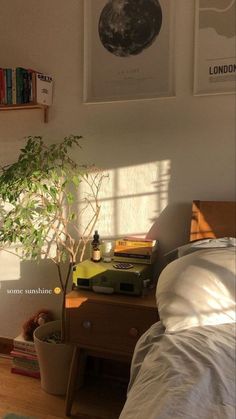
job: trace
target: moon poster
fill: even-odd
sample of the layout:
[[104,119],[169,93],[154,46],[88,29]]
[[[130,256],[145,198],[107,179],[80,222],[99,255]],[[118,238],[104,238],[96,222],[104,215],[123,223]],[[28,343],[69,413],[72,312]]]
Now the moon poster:
[[196,0],[195,31],[195,60],[194,83],[194,93],[200,95],[209,94],[232,93],[236,93],[236,0]]
[[174,77],[174,59],[175,1],[171,0],[84,0],[84,37],[85,41],[84,48],[84,101],[88,103],[143,99],[175,96]]

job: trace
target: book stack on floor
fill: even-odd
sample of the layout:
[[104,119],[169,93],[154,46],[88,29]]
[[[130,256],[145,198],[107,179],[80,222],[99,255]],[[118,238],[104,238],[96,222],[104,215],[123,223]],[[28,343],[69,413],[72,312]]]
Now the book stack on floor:
[[13,339],[13,349],[11,352],[12,359],[12,363],[11,372],[17,374],[28,376],[36,378],[40,378],[40,373],[38,361],[35,349],[34,341],[26,341],[22,335],[20,335]]
[[156,240],[135,238],[131,237],[125,237],[127,238],[117,240],[115,241],[114,256],[114,261],[134,263],[148,264],[152,264],[156,260],[157,256],[157,251],[158,243]]

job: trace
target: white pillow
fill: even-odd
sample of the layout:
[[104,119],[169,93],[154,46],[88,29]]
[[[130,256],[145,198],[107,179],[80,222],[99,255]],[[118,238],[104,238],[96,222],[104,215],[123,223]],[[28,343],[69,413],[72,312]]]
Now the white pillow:
[[236,238],[232,237],[225,237],[221,238],[206,238],[187,243],[187,244],[182,245],[168,252],[165,256],[167,263],[169,263],[176,259],[204,248],[208,248],[231,247],[236,247]]
[[235,322],[235,269],[236,261],[235,248],[229,246],[228,248],[206,249],[200,250],[182,257],[170,263],[162,272],[157,283],[156,294],[156,300],[160,318],[167,332],[175,332],[197,326],[208,325],[214,325]]
[[181,257],[185,255],[201,249],[208,248],[236,247],[236,238],[230,237],[224,237],[222,238],[207,238],[188,243],[188,244],[178,247],[178,257]]

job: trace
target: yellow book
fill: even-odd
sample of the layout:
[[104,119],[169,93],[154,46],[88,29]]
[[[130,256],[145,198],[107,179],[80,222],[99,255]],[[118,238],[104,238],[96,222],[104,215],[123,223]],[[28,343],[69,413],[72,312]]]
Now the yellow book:
[[127,247],[148,247],[152,248],[156,246],[157,241],[155,240],[148,240],[144,241],[140,240],[131,240],[123,239],[119,239],[115,241],[115,247],[120,247],[118,246]]

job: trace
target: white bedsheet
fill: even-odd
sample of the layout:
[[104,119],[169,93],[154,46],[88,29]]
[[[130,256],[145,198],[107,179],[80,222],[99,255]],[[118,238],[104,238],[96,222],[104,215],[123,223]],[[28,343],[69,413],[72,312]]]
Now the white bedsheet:
[[235,324],[228,324],[213,326],[196,327],[174,334],[165,334],[163,327],[159,321],[151,327],[139,340],[136,346],[131,367],[131,377],[128,390],[127,400],[119,419],[177,419],[181,418],[190,419],[232,419],[236,417],[235,410]]

